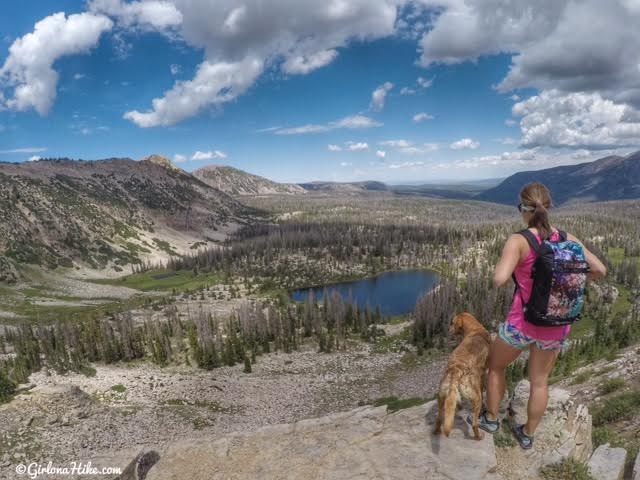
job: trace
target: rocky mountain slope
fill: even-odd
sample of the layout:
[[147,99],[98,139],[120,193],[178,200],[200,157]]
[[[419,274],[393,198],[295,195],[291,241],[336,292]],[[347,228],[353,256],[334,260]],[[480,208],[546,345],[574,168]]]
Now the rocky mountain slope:
[[12,262],[41,265],[48,268],[82,266],[94,269],[121,268],[126,265],[144,260],[157,260],[188,251],[193,247],[223,239],[226,234],[251,219],[252,212],[229,196],[176,167],[163,157],[152,156],[144,160],[112,159],[95,161],[45,160],[16,164],[0,163],[0,258],[5,267]]
[[573,201],[604,201],[640,198],[640,151],[623,157],[619,156],[609,156],[592,162],[574,165],[556,167],[537,171],[519,172],[507,178],[500,184],[477,195],[474,199],[506,204],[517,204],[518,195],[522,187],[527,183],[536,181],[544,183],[551,191],[555,204],[559,205]]
[[359,193],[371,191],[375,192],[388,191],[389,187],[382,182],[374,181],[348,182],[316,181],[298,184],[286,183],[280,183],[229,166],[217,165],[210,165],[194,170],[193,175],[209,185],[233,196],[254,195],[289,194],[303,194],[311,192],[335,194],[344,194]]
[[295,184],[278,183],[257,175],[252,174],[229,166],[215,165],[209,165],[193,171],[194,176],[212,187],[231,195],[253,195],[276,194],[301,194],[305,193],[305,188]]

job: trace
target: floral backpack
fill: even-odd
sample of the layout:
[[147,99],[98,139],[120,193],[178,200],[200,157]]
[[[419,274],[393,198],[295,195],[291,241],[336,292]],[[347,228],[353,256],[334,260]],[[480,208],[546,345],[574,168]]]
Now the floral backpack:
[[[533,287],[530,299],[525,303],[523,299],[525,321],[538,326],[550,326],[569,325],[580,319],[581,312],[583,307],[589,266],[587,262],[583,247],[577,242],[568,240],[565,232],[559,231],[559,241],[552,241],[548,239],[540,242],[530,230],[526,229],[517,233],[524,236],[535,253],[536,258],[532,268]],[[516,291],[520,289],[516,281]]]

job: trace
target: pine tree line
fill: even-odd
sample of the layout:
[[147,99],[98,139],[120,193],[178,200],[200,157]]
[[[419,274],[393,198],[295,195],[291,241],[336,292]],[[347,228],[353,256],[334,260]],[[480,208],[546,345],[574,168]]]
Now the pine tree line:
[[441,283],[434,290],[423,295],[417,302],[414,312],[414,319],[412,340],[419,350],[444,347],[452,319],[456,314],[466,311],[473,313],[479,321],[489,329],[495,328],[505,317],[510,307],[513,291],[507,288],[496,289],[492,286],[492,273],[484,269],[474,268],[468,270],[466,278],[459,280],[453,277],[442,279]]
[[165,307],[165,321],[152,321],[148,319],[135,323],[130,312],[115,314],[109,318],[91,318],[79,321],[59,321],[52,325],[23,325],[16,330],[7,330],[7,336],[0,346],[8,358],[0,362],[0,399],[10,395],[16,384],[26,382],[30,374],[44,366],[58,372],[81,371],[91,362],[107,364],[145,359],[159,365],[186,363],[208,370],[243,363],[249,372],[258,355],[275,351],[290,353],[297,350],[306,340],[315,340],[319,353],[345,349],[347,336],[355,334],[366,340],[374,339],[376,331],[371,326],[383,321],[380,313],[345,303],[337,292],[330,294],[326,291],[322,302],[317,302],[312,293],[302,304],[264,302],[244,302],[227,318],[223,320],[201,309],[182,319],[175,304]]

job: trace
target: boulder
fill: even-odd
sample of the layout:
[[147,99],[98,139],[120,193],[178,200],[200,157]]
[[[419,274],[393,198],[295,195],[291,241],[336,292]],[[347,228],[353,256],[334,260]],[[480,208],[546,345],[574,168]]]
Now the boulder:
[[[134,447],[130,447],[122,450],[105,452],[99,455],[95,455],[87,460],[81,460],[81,465],[82,473],[69,475],[66,477],[70,480],[85,480],[91,478],[102,478],[110,480],[145,480],[148,472],[153,465],[159,460],[159,456],[157,452],[151,449],[142,449]],[[92,474],[91,471],[96,472],[104,471],[119,472],[119,474],[111,475],[107,474],[101,475]]]
[[632,480],[640,480],[640,452],[639,452],[635,460],[632,476]]
[[6,283],[11,285],[17,283],[20,278],[19,274],[17,270],[11,261],[4,256],[0,256],[0,283]]
[[[586,406],[574,403],[569,392],[558,388],[550,388],[548,405],[542,420],[535,434],[534,447],[528,451],[521,450],[519,446],[514,447],[509,450],[503,449],[498,454],[498,463],[507,478],[538,478],[538,471],[544,466],[557,463],[568,458],[572,458],[580,462],[587,462],[593,450],[591,438],[592,428],[592,422],[591,417]],[[528,380],[522,380],[516,386],[509,405],[509,415],[506,421],[512,425],[525,423],[527,418],[527,405],[529,396],[530,386]]]
[[188,479],[192,480],[243,479],[263,478],[268,479],[366,479],[405,480],[418,479],[447,480],[502,479],[495,471],[496,461],[493,440],[489,434],[481,442],[473,439],[469,425],[463,420],[464,412],[457,415],[455,426],[450,437],[434,436],[432,432],[438,403],[432,402],[388,414],[385,407],[362,407],[354,410],[288,424],[263,427],[256,431],[206,438],[177,441],[159,452],[159,461],[149,469],[146,480]]
[[622,448],[612,448],[609,444],[605,444],[598,447],[593,454],[587,465],[588,465],[591,474],[595,480],[622,480],[624,473],[626,454],[626,450]]
[[[153,450],[143,450],[125,467],[121,474],[115,480],[145,480],[148,472],[159,460],[159,454]],[[114,465],[111,463],[105,462],[109,465]]]

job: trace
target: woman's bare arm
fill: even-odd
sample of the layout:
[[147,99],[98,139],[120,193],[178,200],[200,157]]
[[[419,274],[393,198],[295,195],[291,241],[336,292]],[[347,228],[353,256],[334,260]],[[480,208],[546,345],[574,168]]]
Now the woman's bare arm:
[[504,246],[501,257],[495,269],[493,281],[495,287],[498,288],[504,286],[510,279],[520,259],[523,243],[527,241],[520,234],[512,234],[508,239]]
[[588,279],[591,280],[599,278],[606,276],[607,272],[606,266],[591,252],[583,245],[581,241],[571,234],[567,234],[567,238],[580,244],[583,248],[588,265],[589,263],[590,271],[588,275]]

